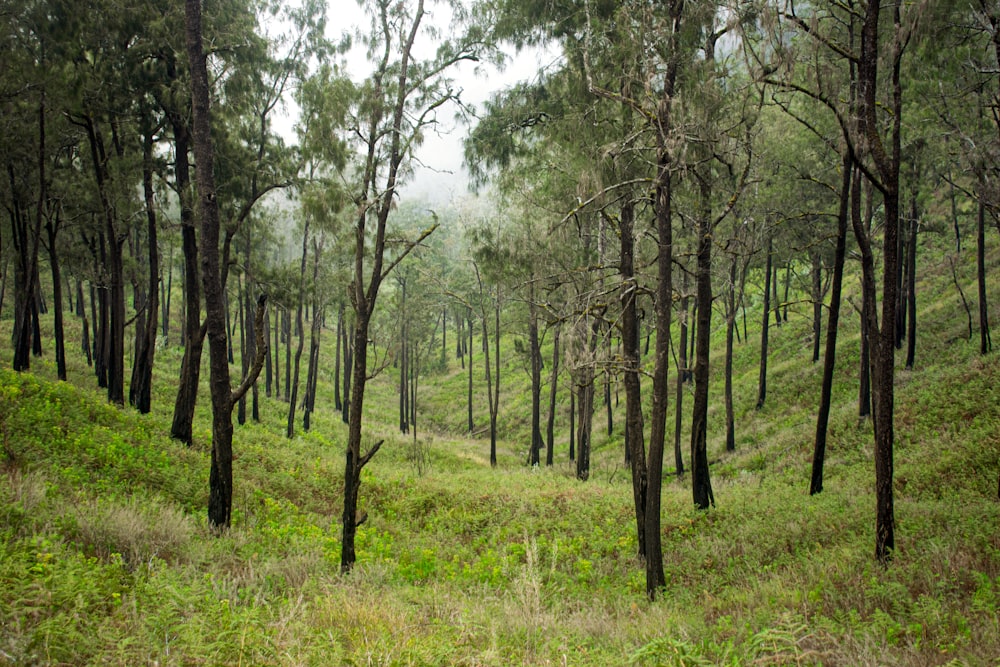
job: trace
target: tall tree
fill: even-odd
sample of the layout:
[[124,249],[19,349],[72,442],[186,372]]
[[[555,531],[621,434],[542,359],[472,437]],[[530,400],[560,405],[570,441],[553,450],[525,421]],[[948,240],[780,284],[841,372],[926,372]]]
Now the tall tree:
[[212,447],[208,514],[209,524],[216,530],[225,530],[230,526],[232,507],[232,442],[233,436],[232,411],[236,401],[245,394],[260,372],[266,347],[263,335],[263,318],[266,296],[260,295],[257,308],[258,354],[250,373],[234,391],[232,387],[228,362],[222,275],[219,250],[220,219],[214,172],[214,153],[210,125],[210,94],[206,57],[203,47],[200,0],[185,0],[185,36],[191,72],[193,147],[197,165],[198,205],[202,243],[202,280],[207,312],[206,325],[209,342],[212,409]]
[[362,470],[379,449],[380,441],[362,454],[362,411],[368,372],[368,343],[371,321],[382,282],[413,248],[433,232],[436,222],[387,258],[387,226],[404,165],[428,124],[434,121],[437,110],[454,99],[456,94],[446,77],[447,71],[459,61],[478,58],[478,36],[461,35],[455,40],[443,41],[431,61],[418,61],[415,48],[427,17],[424,0],[413,3],[375,0],[367,5],[372,21],[368,40],[369,56],[375,65],[371,76],[361,87],[361,100],[358,106],[357,130],[362,158],[360,168],[361,180],[353,197],[358,212],[354,224],[354,267],[350,298],[356,317],[352,344],[353,364],[344,483],[344,503],[342,519],[341,570],[348,572],[356,561],[355,540],[357,528],[366,518],[367,514],[358,515],[358,496]]

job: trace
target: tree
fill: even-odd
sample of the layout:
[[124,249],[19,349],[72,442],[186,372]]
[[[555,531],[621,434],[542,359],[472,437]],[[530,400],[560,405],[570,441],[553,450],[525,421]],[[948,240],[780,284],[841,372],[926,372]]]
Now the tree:
[[220,217],[213,170],[214,154],[210,127],[209,88],[206,59],[202,44],[201,0],[185,0],[185,36],[191,72],[193,147],[197,165],[198,205],[202,243],[202,279],[207,311],[206,325],[209,342],[213,433],[208,514],[209,524],[216,530],[225,530],[230,526],[232,505],[232,440],[233,436],[232,411],[236,401],[245,394],[260,372],[267,346],[263,334],[263,319],[266,296],[262,294],[258,300],[257,317],[257,356],[250,373],[234,391],[231,382],[228,363],[222,276],[219,251]]
[[437,223],[432,223],[416,239],[405,242],[394,255],[386,257],[387,225],[405,163],[428,124],[433,122],[438,109],[457,97],[445,75],[449,68],[462,60],[477,59],[480,47],[478,34],[468,34],[441,43],[435,56],[429,61],[417,61],[414,47],[427,17],[423,0],[413,4],[375,0],[368,5],[373,25],[367,44],[376,69],[360,89],[360,100],[357,107],[357,131],[362,159],[359,169],[361,179],[352,197],[358,212],[354,224],[354,269],[350,292],[355,318],[352,346],[353,364],[344,483],[344,505],[342,519],[341,570],[348,573],[356,560],[355,539],[358,526],[366,520],[367,513],[358,514],[358,495],[362,470],[380,448],[381,440],[362,454],[362,412],[368,369],[367,361],[369,330],[379,291],[384,280],[409,252],[434,231]]

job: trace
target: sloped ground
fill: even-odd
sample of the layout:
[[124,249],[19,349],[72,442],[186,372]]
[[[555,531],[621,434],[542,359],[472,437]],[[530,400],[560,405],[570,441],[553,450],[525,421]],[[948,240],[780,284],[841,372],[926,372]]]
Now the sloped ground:
[[[363,476],[362,503],[371,517],[359,532],[359,567],[348,577],[338,575],[343,428],[338,416],[321,408],[311,433],[283,439],[283,403],[265,399],[261,424],[237,428],[234,529],[219,539],[206,530],[208,418],[199,414],[195,447],[189,449],[166,438],[177,354],[169,349],[159,359],[157,412],[148,417],[107,406],[97,392],[51,381],[52,370],[43,360],[35,375],[0,371],[0,664],[579,665],[661,664],[1000,665],[1000,503],[997,494],[1000,435],[1000,362],[996,353],[981,358],[964,338],[964,312],[942,264],[929,257],[922,266],[917,370],[898,372],[896,475],[897,553],[885,571],[874,563],[873,469],[870,424],[856,420],[856,316],[844,318],[825,492],[811,499],[807,492],[820,369],[808,361],[808,323],[803,315],[772,331],[771,392],[763,411],[754,412],[757,354],[753,342],[739,346],[736,359],[738,452],[722,453],[721,381],[713,384],[712,476],[718,508],[695,513],[685,481],[670,478],[664,491],[663,528],[667,588],[657,603],[647,603],[635,543],[627,469],[621,460],[620,433],[599,439],[589,482],[573,480],[562,438],[554,469],[526,469],[517,413],[504,414],[508,434],[496,471],[487,466],[488,442],[443,434],[406,441],[384,426],[371,429],[389,441]],[[462,370],[453,366],[446,375],[422,379],[428,410],[463,410]],[[371,388],[372,418],[392,402],[393,381],[386,377]],[[512,361],[504,391],[523,403],[523,371]],[[74,367],[75,384],[93,386],[85,368]]]

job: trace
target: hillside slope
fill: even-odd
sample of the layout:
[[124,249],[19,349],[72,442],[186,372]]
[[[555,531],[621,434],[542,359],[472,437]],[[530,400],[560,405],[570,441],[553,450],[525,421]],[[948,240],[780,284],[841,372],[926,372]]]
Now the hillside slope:
[[[714,383],[710,448],[717,509],[695,512],[685,480],[669,479],[664,492],[663,523],[667,589],[656,603],[646,603],[630,510],[631,489],[617,431],[597,442],[591,479],[583,484],[573,479],[561,435],[554,469],[525,468],[525,379],[512,350],[506,376],[500,467],[489,469],[487,442],[460,436],[465,403],[460,367],[421,379],[424,423],[445,431],[409,440],[392,434],[392,374],[374,381],[369,401],[371,433],[388,441],[364,475],[360,501],[371,517],[358,533],[359,568],[347,578],[338,575],[343,426],[331,409],[332,389],[324,383],[312,432],[284,439],[284,403],[265,398],[261,423],[237,427],[234,528],[220,539],[206,525],[209,420],[199,412],[193,449],[166,438],[178,350],[165,349],[158,358],[156,408],[150,417],[108,406],[77,359],[71,384],[53,382],[50,363],[41,359],[32,375],[0,370],[0,664],[575,665],[665,664],[1000,665],[1000,512],[997,491],[1000,444],[1000,359],[996,353],[981,358],[964,336],[965,315],[945,264],[930,252],[921,267],[917,369],[898,372],[896,475],[897,554],[885,571],[874,564],[874,509],[871,425],[856,419],[857,317],[846,317],[842,331],[825,491],[814,499],[806,495],[820,370],[809,361],[806,311],[772,331],[771,392],[762,411],[754,411],[757,352],[754,328],[736,354],[737,452],[723,453],[720,382]],[[1000,276],[995,255],[989,285],[997,300]]]

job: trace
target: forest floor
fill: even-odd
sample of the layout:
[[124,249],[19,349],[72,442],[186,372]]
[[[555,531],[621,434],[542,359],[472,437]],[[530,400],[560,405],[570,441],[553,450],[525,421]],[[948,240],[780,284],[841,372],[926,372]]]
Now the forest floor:
[[[286,403],[262,397],[260,422],[237,427],[233,529],[218,538],[206,522],[209,417],[203,405],[190,449],[167,438],[179,349],[169,346],[158,353],[154,412],[147,416],[107,405],[83,363],[71,361],[71,383],[57,383],[50,358],[35,359],[33,373],[13,374],[7,348],[0,355],[0,665],[904,665],[1000,665],[1000,504],[997,493],[1000,452],[1000,354],[981,356],[963,334],[965,317],[953,288],[930,267],[922,292],[917,369],[897,372],[896,551],[885,569],[874,561],[874,504],[871,423],[856,419],[857,336],[843,329],[824,493],[807,494],[820,366],[808,358],[809,319],[800,313],[772,332],[771,392],[763,410],[754,411],[757,353],[753,328],[736,353],[737,451],[723,452],[721,391],[714,389],[710,454],[717,508],[694,511],[687,477],[666,476],[662,515],[666,588],[654,603],[646,600],[643,568],[637,558],[629,472],[622,461],[621,433],[597,437],[590,481],[576,481],[562,433],[554,467],[525,467],[525,382],[519,359],[508,361],[498,468],[488,466],[488,440],[462,437],[464,373],[453,360],[446,372],[421,379],[427,427],[415,441],[392,432],[393,379],[375,380],[369,398],[370,435],[387,441],[362,477],[361,507],[370,517],[358,532],[358,565],[347,577],[338,573],[344,427],[331,408],[316,411],[312,431],[284,439]],[[333,403],[323,377],[320,405]],[[1000,285],[994,256],[991,293]]]

